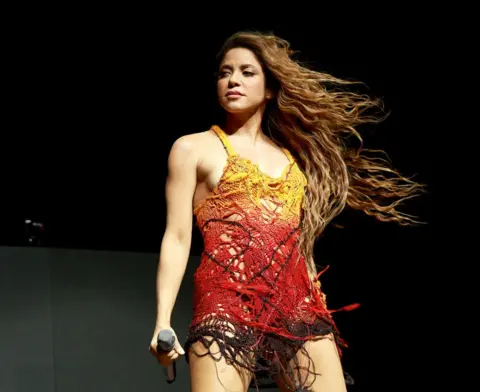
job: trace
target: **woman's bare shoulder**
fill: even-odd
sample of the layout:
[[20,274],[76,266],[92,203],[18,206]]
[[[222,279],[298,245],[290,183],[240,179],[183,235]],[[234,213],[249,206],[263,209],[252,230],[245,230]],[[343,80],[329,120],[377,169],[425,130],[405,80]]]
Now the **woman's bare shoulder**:
[[177,138],[174,142],[172,146],[172,151],[180,150],[184,153],[191,153],[200,156],[202,155],[210,149],[215,141],[215,136],[212,130],[203,131],[185,134]]

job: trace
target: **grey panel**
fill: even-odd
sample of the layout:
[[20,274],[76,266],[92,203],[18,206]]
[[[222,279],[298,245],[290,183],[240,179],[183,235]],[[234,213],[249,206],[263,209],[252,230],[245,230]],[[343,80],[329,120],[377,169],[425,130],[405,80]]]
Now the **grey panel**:
[[9,392],[54,391],[54,371],[52,325],[52,317],[50,303],[50,280],[49,261],[51,257],[51,251],[47,249],[40,249],[8,247],[0,247],[0,392]]

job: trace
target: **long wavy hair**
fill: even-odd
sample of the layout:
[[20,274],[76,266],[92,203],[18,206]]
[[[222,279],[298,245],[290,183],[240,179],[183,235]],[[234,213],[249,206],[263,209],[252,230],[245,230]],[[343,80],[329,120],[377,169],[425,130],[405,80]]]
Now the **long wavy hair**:
[[291,49],[289,42],[272,34],[250,31],[234,33],[226,40],[217,56],[217,62],[221,61],[228,50],[239,47],[251,50],[262,65],[266,78],[267,87],[274,91],[276,97],[268,102],[262,121],[262,128],[269,133],[273,140],[289,149],[296,158],[308,181],[302,218],[299,245],[306,262],[310,277],[314,276],[317,272],[313,253],[315,241],[323,232],[328,224],[347,206],[373,216],[381,221],[393,221],[403,225],[410,225],[419,223],[414,216],[402,212],[397,209],[405,200],[417,196],[424,191],[425,186],[402,175],[392,167],[383,151],[363,149],[363,140],[358,130],[359,125],[383,121],[386,116],[382,100],[348,90],[347,86],[361,82],[345,80],[308,68],[292,58],[296,52]]

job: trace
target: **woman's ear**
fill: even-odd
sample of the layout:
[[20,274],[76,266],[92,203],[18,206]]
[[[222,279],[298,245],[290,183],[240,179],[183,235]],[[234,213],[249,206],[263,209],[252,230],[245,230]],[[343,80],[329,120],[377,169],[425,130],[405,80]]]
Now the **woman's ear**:
[[267,89],[266,94],[266,99],[272,99],[274,96],[273,92],[269,89]]

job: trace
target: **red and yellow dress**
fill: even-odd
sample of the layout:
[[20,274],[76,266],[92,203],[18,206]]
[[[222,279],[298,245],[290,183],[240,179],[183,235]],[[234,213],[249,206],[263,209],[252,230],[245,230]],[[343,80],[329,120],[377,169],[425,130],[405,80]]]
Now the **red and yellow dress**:
[[[218,135],[228,154],[227,162],[218,185],[207,199],[193,211],[204,240],[204,249],[199,266],[194,275],[194,294],[193,317],[184,346],[186,353],[193,342],[200,340],[208,350],[214,340],[221,349],[209,351],[205,355],[223,356],[228,362],[245,368],[255,373],[251,383],[258,387],[265,385],[265,381],[272,382],[277,374],[282,373],[293,381],[298,371],[295,355],[299,350],[308,357],[303,345],[305,340],[320,338],[332,333],[339,349],[346,345],[340,337],[317,279],[311,280],[308,275],[305,261],[299,250],[298,244],[305,189],[308,181],[288,150],[283,149],[289,159],[289,163],[278,178],[273,178],[260,171],[257,165],[235,153],[224,131],[216,125],[211,129]],[[295,385],[296,390],[302,390],[303,385]]]

